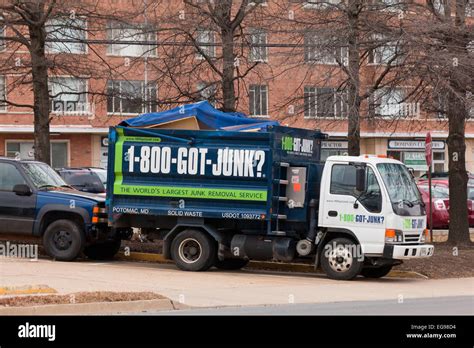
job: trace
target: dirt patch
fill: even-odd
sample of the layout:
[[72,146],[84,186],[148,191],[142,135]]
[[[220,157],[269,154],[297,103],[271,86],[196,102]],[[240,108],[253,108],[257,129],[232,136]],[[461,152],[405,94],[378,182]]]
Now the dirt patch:
[[0,299],[0,307],[24,307],[42,305],[86,303],[105,302],[116,302],[131,301],[148,300],[165,299],[164,296],[150,292],[79,292],[66,295],[54,295],[36,296],[14,297]]
[[455,249],[451,246],[440,243],[433,243],[435,247],[434,255],[430,258],[404,261],[402,265],[394,267],[394,270],[410,271],[414,271],[434,279],[468,277],[474,277],[474,247],[466,247]]

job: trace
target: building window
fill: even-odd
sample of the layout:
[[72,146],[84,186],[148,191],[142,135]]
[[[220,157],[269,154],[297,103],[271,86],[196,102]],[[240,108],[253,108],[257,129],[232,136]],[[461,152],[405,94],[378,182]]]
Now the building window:
[[371,107],[374,111],[377,116],[384,116],[388,117],[401,116],[405,115],[407,111],[404,101],[405,97],[405,90],[402,88],[395,88],[391,89],[387,88],[382,88],[375,91],[371,98]]
[[431,0],[431,3],[435,12],[439,14],[444,16],[445,12],[445,5],[444,0]]
[[267,43],[267,34],[265,30],[261,29],[252,29],[250,35],[250,46],[251,44],[250,53],[250,61],[255,62],[266,62],[268,58],[268,54],[266,45]]
[[0,76],[0,112],[2,111],[6,111],[7,107],[6,100],[6,94],[7,96],[6,89],[6,80],[5,76]]
[[260,5],[265,6],[267,5],[267,1],[265,0],[253,0],[249,2],[250,7],[251,6]]
[[474,15],[474,0],[468,0],[467,4],[466,5],[466,16],[473,17]]
[[216,95],[217,89],[215,85],[207,83],[207,82],[202,81],[197,84],[197,93],[199,94],[199,98],[205,100],[209,101],[212,104],[214,104],[216,100]]
[[144,81],[109,81],[107,87],[107,113],[130,114],[138,114],[157,111],[157,91],[156,84],[149,84],[146,87]]
[[348,50],[346,46],[342,47],[339,47],[338,44],[318,37],[317,33],[311,32],[313,33],[306,33],[304,36],[304,46],[305,62],[324,64],[342,64],[347,65],[348,57]]
[[340,117],[344,118],[347,117],[348,108],[347,97],[347,93],[336,90],[338,89],[327,87],[318,87],[306,86],[304,90],[304,118],[329,117],[333,118],[336,117]]
[[401,56],[401,47],[400,43],[393,41],[388,41],[381,35],[374,35],[373,42],[374,48],[369,51],[369,63],[374,64],[396,64],[400,62]]
[[[46,48],[49,53],[69,53],[78,54],[85,53],[87,47],[85,43],[86,37],[86,21],[83,19],[57,18],[59,19],[53,19],[47,22],[46,26],[47,38]],[[73,42],[62,42],[65,41],[72,41]]]
[[214,31],[201,29],[197,31],[196,43],[198,48],[197,58],[202,58],[206,57],[210,58],[215,58],[216,54],[215,39],[215,35]]
[[[1,51],[5,50],[6,46],[5,44],[5,40],[2,38],[0,40],[0,51]],[[0,37],[3,37],[5,36],[6,32],[5,26],[0,26]],[[1,20],[1,16],[0,18]]]
[[91,110],[87,101],[87,82],[85,79],[72,77],[52,77],[49,79],[50,87],[50,92],[52,99],[52,107],[51,109],[53,113],[72,114],[89,114]]
[[[34,160],[34,143],[31,141],[6,141],[6,153],[7,157],[15,158],[19,160]],[[68,141],[51,141],[51,166],[54,168],[62,168],[68,166]]]
[[304,7],[308,8],[325,9],[333,7],[333,5],[337,5],[341,3],[343,1],[341,0],[306,0],[305,3]]
[[249,94],[250,116],[263,116],[268,117],[268,86],[264,85],[250,85]]
[[115,43],[107,45],[107,53],[110,55],[135,57],[148,56],[156,56],[156,49],[155,45],[150,43],[156,42],[156,32],[154,32],[152,28],[141,25],[133,25],[114,22],[110,22],[108,25],[107,32],[108,39],[113,41]]

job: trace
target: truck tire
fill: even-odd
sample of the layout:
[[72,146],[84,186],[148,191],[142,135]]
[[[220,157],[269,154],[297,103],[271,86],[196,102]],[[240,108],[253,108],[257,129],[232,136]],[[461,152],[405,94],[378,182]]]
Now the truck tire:
[[352,280],[362,271],[363,262],[358,259],[360,259],[359,255],[355,255],[357,244],[352,240],[345,238],[336,238],[331,240],[324,246],[321,257],[321,266],[327,276],[332,279],[339,280]]
[[226,259],[224,260],[217,260],[214,265],[216,268],[224,270],[236,270],[240,269],[244,267],[248,264],[249,260],[241,259]]
[[393,266],[391,265],[385,265],[387,266],[383,266],[374,268],[363,268],[361,272],[361,275],[367,278],[381,278],[387,275],[391,270]]
[[108,260],[112,259],[116,255],[120,248],[121,244],[121,240],[119,239],[117,240],[107,240],[103,242],[99,242],[88,246],[84,248],[84,254],[89,258],[93,260]]
[[77,258],[81,253],[84,247],[85,242],[85,238],[82,230],[78,224],[71,220],[61,219],[53,222],[48,226],[43,236],[43,245],[45,250],[48,255],[56,260],[63,261],[71,261]]
[[179,233],[173,240],[171,246],[171,256],[179,269],[186,271],[207,271],[215,262],[217,254],[216,242],[207,234],[199,230],[188,229]]

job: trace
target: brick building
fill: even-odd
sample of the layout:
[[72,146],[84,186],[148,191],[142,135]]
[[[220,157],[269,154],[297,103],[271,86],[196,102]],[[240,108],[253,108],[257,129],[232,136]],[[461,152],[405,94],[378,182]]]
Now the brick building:
[[[59,75],[49,76],[51,94],[59,95],[52,100],[51,119],[52,163],[54,167],[77,166],[106,166],[108,127],[130,117],[167,108],[161,101],[171,88],[159,78],[153,67],[158,65],[168,47],[154,46],[149,43],[159,40],[160,34],[140,30],[153,24],[153,19],[144,15],[134,17],[133,25],[116,24],[106,20],[91,20],[84,16],[75,19],[73,29],[60,28],[61,19],[53,19],[47,24],[52,37],[57,39],[68,38],[69,42],[55,42],[48,44],[48,55],[64,56],[71,61],[87,61],[95,70],[89,73],[71,75],[64,71]],[[315,65],[313,49],[301,48],[301,68],[285,69],[287,57],[281,54],[281,48],[257,46],[251,49],[246,59],[252,62],[261,62],[260,66],[245,77],[246,88],[239,91],[238,109],[252,117],[273,118],[291,126],[321,130],[329,134],[329,139],[323,143],[323,156],[347,153],[347,108],[341,95],[326,86],[317,86],[317,77],[307,77],[308,69],[313,70],[312,76],[324,73],[325,69],[334,65],[331,59],[319,59]],[[376,122],[363,118],[361,125],[361,153],[386,154],[402,160],[421,174],[426,168],[423,163],[424,139],[427,130],[431,130],[434,141],[434,171],[447,171],[447,121],[438,115],[419,117],[419,105],[408,105],[410,117],[399,119],[395,123],[387,119],[394,114],[400,114],[406,106],[396,102],[398,89],[393,96],[382,97],[376,108],[383,117]],[[30,108],[0,104],[0,156],[19,156],[23,158],[33,158],[33,114]],[[9,100],[21,104],[32,101],[31,89],[23,87],[11,88],[15,73],[0,75],[0,100],[4,95]],[[249,26],[251,41],[258,44],[286,41],[268,28],[253,28]],[[467,146],[466,159],[469,172],[474,172],[474,122],[468,120],[466,130]],[[390,47],[378,47],[367,67],[383,65]],[[103,3],[104,11],[112,7],[124,8],[133,7],[133,1],[121,0],[110,0]],[[197,30],[198,42],[215,43],[213,34],[205,30]],[[8,42],[0,41],[0,60],[11,54]],[[201,88],[198,79],[195,83],[202,97],[210,99],[213,88]],[[183,4],[175,2],[164,10],[178,13]],[[208,54],[216,54],[220,47],[202,46]],[[282,104],[282,100],[289,100],[294,93],[301,100]],[[271,11],[274,2],[257,1]],[[0,36],[8,36],[8,29],[0,28]],[[87,44],[82,41],[93,37],[96,43]],[[142,45],[130,44],[130,40],[146,42]],[[200,61],[202,57],[195,53],[193,59]],[[468,10],[471,22],[474,11]],[[302,10],[313,11],[318,9],[304,8]],[[24,52],[14,52],[20,57]],[[318,3],[313,0],[307,4]]]

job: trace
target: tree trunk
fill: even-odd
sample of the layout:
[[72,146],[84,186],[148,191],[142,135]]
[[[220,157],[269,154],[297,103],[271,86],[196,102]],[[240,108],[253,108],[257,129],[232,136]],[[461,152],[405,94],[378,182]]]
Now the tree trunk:
[[44,26],[29,25],[30,43],[30,50],[32,69],[32,78],[34,101],[34,147],[35,159],[51,165],[50,144],[49,113],[50,107],[50,102],[48,84],[48,69],[47,60],[45,54],[45,41],[46,35]]
[[223,29],[221,35],[222,33],[223,55],[223,73],[222,78],[223,100],[223,112],[235,112],[235,104],[236,102],[234,84],[234,72],[235,68],[234,63],[235,59],[234,48],[234,39],[233,32],[227,29]]
[[467,109],[465,103],[450,92],[448,100],[449,133],[448,137],[449,175],[450,207],[449,206],[450,217],[448,243],[455,245],[470,244],[467,201],[467,186],[468,178],[466,170],[465,153],[466,149],[465,138],[465,125],[467,113]]
[[350,1],[348,12],[349,33],[348,38],[348,70],[350,75],[348,78],[348,154],[352,156],[356,156],[360,155],[360,108],[361,104],[360,95],[360,69],[359,40],[358,36],[359,28],[359,20],[358,5],[359,1]]

